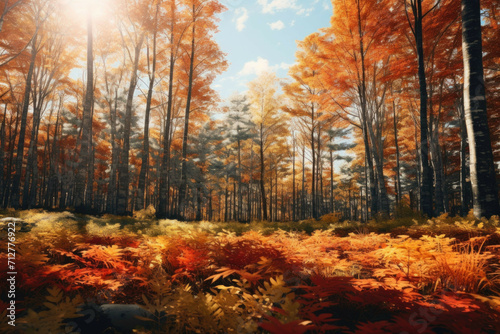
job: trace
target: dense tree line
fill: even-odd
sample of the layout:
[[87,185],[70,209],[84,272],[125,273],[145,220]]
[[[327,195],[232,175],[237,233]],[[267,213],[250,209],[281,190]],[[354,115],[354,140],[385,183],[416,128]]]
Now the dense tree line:
[[107,18],[94,17],[90,9],[80,24],[74,24],[69,3],[55,0],[12,0],[4,2],[0,25],[0,97],[3,107],[0,113],[0,202],[3,207],[62,209],[71,208],[81,212],[126,214],[152,206],[159,217],[234,221],[269,220],[299,220],[334,213],[346,219],[368,220],[378,214],[387,215],[406,205],[432,217],[446,212],[465,214],[472,208],[477,216],[499,215],[497,178],[500,158],[500,58],[499,3],[491,0],[482,0],[481,15],[478,1],[426,0],[333,0],[332,24],[298,42],[296,61],[285,80],[267,72],[248,84],[248,92],[221,102],[210,84],[228,66],[214,38],[219,14],[226,9],[216,0],[109,0]]

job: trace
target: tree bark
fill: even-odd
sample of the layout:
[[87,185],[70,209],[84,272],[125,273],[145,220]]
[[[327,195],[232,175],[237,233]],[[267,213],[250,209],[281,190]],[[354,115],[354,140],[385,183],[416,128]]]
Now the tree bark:
[[366,78],[365,56],[365,52],[362,27],[361,18],[360,0],[357,0],[358,29],[360,50],[361,70],[361,81],[358,86],[358,91],[360,99],[361,109],[361,125],[363,133],[363,137],[365,148],[365,154],[367,158],[370,184],[371,204],[371,214],[374,215],[378,212],[378,196],[375,182],[373,161],[368,134],[368,128],[369,126],[367,121],[368,113],[367,109]]
[[[46,208],[50,209],[54,207],[56,203],[55,202],[57,195],[57,187],[59,180],[58,169],[57,165],[58,149],[58,144],[57,146],[58,138],[58,132],[61,113],[63,106],[63,98],[60,98],[56,119],[56,122],[54,130],[54,135],[52,141],[52,146],[51,153],[49,159],[49,178],[47,188],[45,204]],[[49,137],[46,138],[49,140]]]
[[293,172],[292,181],[292,188],[293,186],[292,193],[292,221],[296,221],[296,190],[295,186],[296,182],[295,161],[296,148],[295,135],[293,138],[292,146],[293,144],[292,163],[292,174]]
[[74,207],[77,212],[88,212],[90,209],[90,203],[86,203],[85,198],[86,184],[88,175],[88,171],[91,167],[90,163],[90,159],[92,143],[92,112],[94,100],[94,91],[93,82],[94,78],[93,71],[93,30],[92,15],[89,7],[88,11],[87,24],[87,80],[86,91],[83,110],[82,129],[82,134],[81,143],[78,161],[78,170],[76,176],[75,190]]
[[6,178],[4,173],[5,161],[5,149],[6,135],[5,126],[7,114],[7,104],[6,102],[4,112],[0,129],[0,204],[3,203],[4,189],[4,185],[6,182]]
[[393,102],[393,114],[394,136],[395,140],[396,156],[396,205],[398,207],[401,200],[401,188],[400,167],[400,156],[398,138],[397,120],[396,107],[394,100]]
[[11,200],[10,205],[15,208],[19,207],[20,193],[20,187],[22,170],[22,166],[24,155],[24,147],[26,131],[28,110],[29,108],[30,96],[32,88],[32,81],[36,57],[38,52],[36,45],[38,35],[36,32],[31,45],[31,58],[26,80],[26,83],[23,101],[23,105],[18,143],[17,144],[17,152],[15,170],[11,191]]
[[[155,25],[153,35],[153,49],[152,51],[153,55],[150,74],[149,78],[150,80],[147,97],[145,114],[143,146],[141,167],[139,176],[136,206],[136,210],[140,210],[145,208],[144,201],[146,186],[146,175],[149,169],[149,129],[151,105],[155,78],[156,66],[156,47],[159,4],[159,2],[156,7],[155,20]],[[149,47],[148,49],[148,62],[149,60]]]
[[261,122],[260,129],[260,144],[259,148],[260,156],[260,184],[261,196],[263,220],[266,221],[268,220],[267,211],[267,205],[265,189],[265,179],[264,150],[263,145],[264,147],[263,136],[263,125]]
[[186,192],[187,188],[187,146],[189,131],[189,121],[191,104],[193,83],[194,71],[195,43],[196,24],[195,15],[195,6],[193,3],[193,14],[191,48],[190,63],[189,74],[188,89],[186,105],[185,112],[185,118],[184,127],[182,148],[181,169],[181,183],[179,191],[179,206],[180,212],[182,212],[185,201]]
[[129,167],[130,141],[132,113],[134,95],[138,79],[137,74],[141,49],[144,39],[144,33],[141,34],[134,49],[134,59],[131,77],[128,92],[126,105],[125,116],[123,147],[121,153],[121,158],[118,167],[118,175],[119,183],[117,197],[117,214],[124,215],[128,213],[129,186],[130,182]]
[[120,149],[116,142],[116,123],[117,119],[118,99],[118,89],[116,89],[115,92],[114,104],[113,107],[110,103],[110,116],[111,138],[112,151],[111,164],[109,186],[107,196],[106,207],[106,211],[110,213],[115,214],[116,212],[117,196],[116,197],[117,187],[117,169],[120,153]]
[[427,86],[424,59],[423,38],[423,29],[422,25],[423,17],[422,6],[421,4],[422,0],[415,0],[416,1],[412,6],[415,23],[414,33],[415,33],[418,63],[418,70],[420,97],[420,149],[421,173],[420,196],[420,208],[422,213],[430,217],[434,216],[433,207],[432,180],[432,172],[429,163],[428,129],[427,110],[427,103],[428,98],[427,93]]
[[467,142],[467,131],[465,119],[464,110],[463,99],[460,99],[457,107],[460,121],[460,175],[461,215],[464,216],[468,213],[470,206],[470,179],[469,166],[467,162],[468,143]]
[[315,118],[315,112],[314,105],[311,110],[311,139],[310,137],[311,144],[312,166],[312,176],[311,185],[312,207],[312,214],[313,218],[317,218],[316,194],[316,156],[314,132],[315,128],[314,126]]
[[485,88],[483,71],[480,6],[480,0],[462,0],[462,43],[464,67],[464,110],[468,136],[470,157],[470,172],[472,189],[474,214],[477,218],[484,217],[488,218],[500,214],[500,209],[495,167],[488,124]]

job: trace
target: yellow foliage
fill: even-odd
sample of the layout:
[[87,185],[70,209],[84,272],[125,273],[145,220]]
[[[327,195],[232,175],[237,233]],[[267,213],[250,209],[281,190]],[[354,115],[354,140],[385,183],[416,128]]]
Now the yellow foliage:
[[19,320],[20,327],[22,328],[23,333],[76,333],[71,323],[65,323],[62,321],[83,316],[77,313],[77,307],[83,303],[82,297],[78,296],[73,298],[65,297],[62,291],[57,288],[48,288],[48,294],[46,298],[47,301],[43,304],[46,309],[38,312],[28,309],[28,314]]

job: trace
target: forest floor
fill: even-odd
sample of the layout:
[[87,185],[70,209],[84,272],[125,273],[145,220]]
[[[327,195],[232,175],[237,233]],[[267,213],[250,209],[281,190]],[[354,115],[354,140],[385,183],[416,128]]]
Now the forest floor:
[[[363,224],[356,222],[339,222],[335,215],[328,215],[319,220],[284,223],[255,222],[250,224],[205,222],[187,223],[171,220],[155,220],[145,211],[133,217],[75,215],[69,212],[48,213],[41,210],[1,212],[0,280],[10,282],[9,291],[1,292],[0,333],[11,333],[281,333],[496,333],[500,328],[500,225],[498,217],[487,220],[442,216],[428,220],[408,214],[397,219],[373,221]],[[8,231],[9,222],[17,228]],[[8,217],[20,218],[15,223]],[[10,307],[14,299],[15,311]]]

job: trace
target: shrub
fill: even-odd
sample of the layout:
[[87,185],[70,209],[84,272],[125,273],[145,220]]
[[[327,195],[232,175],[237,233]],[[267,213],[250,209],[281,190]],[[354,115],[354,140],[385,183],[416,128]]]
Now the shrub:
[[333,213],[329,213],[324,215],[320,217],[320,221],[325,224],[336,224],[340,222],[341,217],[341,213],[335,212]]

